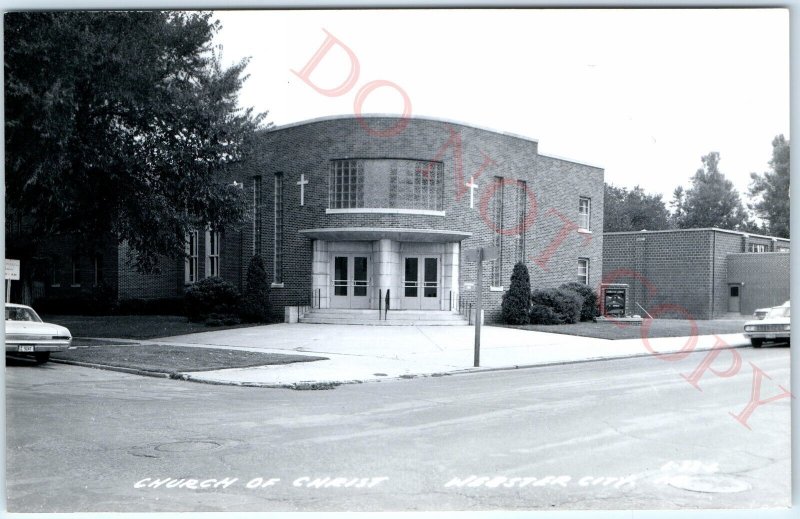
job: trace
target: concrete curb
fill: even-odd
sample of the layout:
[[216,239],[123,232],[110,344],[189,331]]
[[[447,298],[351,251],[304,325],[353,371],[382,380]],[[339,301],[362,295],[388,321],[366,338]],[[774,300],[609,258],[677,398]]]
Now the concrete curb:
[[[525,369],[556,366],[606,361],[634,359],[639,358],[668,356],[680,353],[680,350],[675,352],[657,353],[644,353],[607,357],[602,357],[585,359],[561,361],[556,361],[547,363],[529,364],[502,367],[482,368],[467,368],[467,369],[444,373],[446,375],[460,375],[484,372],[509,371],[519,369]],[[727,345],[718,349],[734,349],[751,347],[750,343],[741,345],[731,346]],[[700,348],[692,349],[690,353],[713,351],[714,347],[704,347]]]
[[[467,375],[477,373],[497,372],[568,365],[617,360],[624,360],[648,357],[657,357],[673,355],[681,351],[658,353],[642,353],[629,355],[549,362],[497,367],[479,368],[469,368],[447,372],[441,372],[426,374],[409,374],[372,380],[324,381],[326,380],[291,383],[276,383],[246,382],[211,380],[196,377],[186,372],[159,372],[61,359],[55,359],[51,358],[51,362],[105,370],[158,378],[178,380],[211,385],[216,385],[278,389],[309,390],[323,390],[332,389],[338,386],[348,384],[359,384],[392,380],[423,378],[432,378],[455,375]],[[714,347],[695,348],[690,353],[713,351]],[[725,346],[719,349],[733,349],[750,347],[749,343],[735,346]]]
[[50,358],[49,362],[99,369],[111,371],[115,371],[130,374],[166,379],[173,378],[174,373],[159,372],[130,368],[91,363],[71,360],[54,358]]

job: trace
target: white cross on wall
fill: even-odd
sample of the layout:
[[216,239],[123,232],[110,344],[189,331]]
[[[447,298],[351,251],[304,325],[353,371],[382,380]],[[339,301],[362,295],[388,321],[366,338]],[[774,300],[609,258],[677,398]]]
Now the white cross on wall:
[[301,174],[301,179],[296,184],[300,186],[300,205],[304,207],[304,188],[309,182],[309,181],[305,179],[304,174]]
[[479,185],[474,182],[474,177],[471,177],[469,182],[465,185],[470,189],[470,208],[474,208],[474,194],[475,190],[478,186]]

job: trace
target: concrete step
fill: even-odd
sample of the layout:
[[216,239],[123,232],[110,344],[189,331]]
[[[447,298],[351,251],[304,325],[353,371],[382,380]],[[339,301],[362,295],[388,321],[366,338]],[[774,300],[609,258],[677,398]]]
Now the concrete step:
[[384,326],[456,326],[467,325],[468,321],[461,315],[448,311],[404,310],[389,310],[388,314],[379,314],[378,309],[313,309],[300,318],[298,322],[312,324],[338,324]]
[[[388,320],[411,320],[409,321],[430,320],[444,321],[453,320],[462,320],[463,316],[447,311],[414,311],[402,310],[396,311],[390,310],[386,316]],[[332,319],[355,319],[378,320],[379,316],[378,310],[350,310],[325,309],[321,310],[313,310],[305,314],[305,317]]]
[[312,324],[330,324],[353,325],[380,326],[465,326],[469,323],[466,319],[445,320],[414,320],[404,319],[377,320],[377,315],[375,319],[359,318],[341,318],[319,317],[310,317],[309,314],[299,319],[299,323]]

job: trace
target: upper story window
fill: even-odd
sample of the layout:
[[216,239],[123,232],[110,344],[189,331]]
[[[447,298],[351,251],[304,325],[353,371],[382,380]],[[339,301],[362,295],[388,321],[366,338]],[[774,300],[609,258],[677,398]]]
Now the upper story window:
[[283,177],[282,173],[276,173],[274,177],[274,207],[273,260],[273,285],[283,285],[283,223],[284,219],[283,208]]
[[591,208],[591,199],[586,197],[579,197],[579,206],[578,210],[579,216],[578,224],[580,229],[591,230],[590,224]]
[[80,257],[77,254],[72,256],[71,269],[72,274],[71,277],[71,282],[72,286],[80,286],[81,282]]
[[206,276],[209,277],[220,276],[220,233],[218,232],[206,231]]
[[583,284],[589,284],[589,259],[585,258],[579,258],[578,261],[578,265],[577,282]]
[[357,208],[364,207],[364,168],[363,161],[357,160],[336,160],[331,163],[330,169],[329,192],[329,207],[334,209],[343,208]]
[[195,283],[198,279],[198,248],[199,234],[197,230],[188,232],[186,243],[185,277],[185,283]]
[[261,253],[262,221],[261,218],[262,192],[262,176],[253,176],[252,203],[252,211],[253,215],[252,230],[252,254],[256,255]]
[[755,253],[763,253],[768,251],[767,246],[766,244],[752,243],[750,243],[748,247],[748,252]]
[[444,185],[443,163],[418,160],[402,159],[350,159],[332,161],[330,165],[329,180],[329,209],[369,208],[409,209],[443,211]]

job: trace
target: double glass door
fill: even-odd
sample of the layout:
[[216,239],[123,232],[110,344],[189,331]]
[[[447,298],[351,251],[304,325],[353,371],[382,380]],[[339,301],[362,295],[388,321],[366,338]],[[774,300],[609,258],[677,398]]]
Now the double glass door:
[[369,262],[367,256],[359,255],[334,255],[333,260],[333,280],[331,304],[332,308],[342,308],[365,309],[370,308],[369,285]]
[[403,309],[440,310],[439,258],[427,256],[405,256],[403,262],[404,272],[403,285]]

